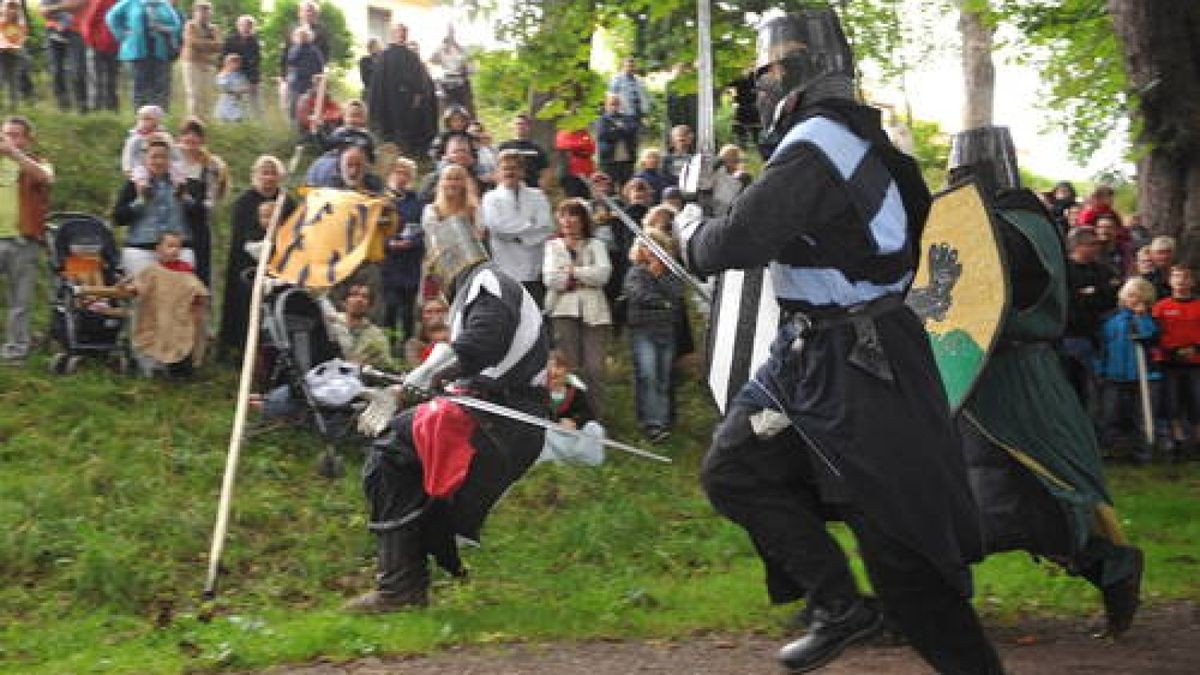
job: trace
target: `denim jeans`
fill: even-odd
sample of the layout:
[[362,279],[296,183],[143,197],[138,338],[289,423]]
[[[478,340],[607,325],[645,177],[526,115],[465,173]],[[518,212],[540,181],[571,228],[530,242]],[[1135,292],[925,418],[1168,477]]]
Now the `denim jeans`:
[[106,54],[93,50],[89,50],[90,63],[93,80],[91,107],[94,110],[107,110],[118,111],[119,62],[115,53]]
[[171,62],[158,59],[149,58],[131,61],[133,76],[133,106],[134,110],[145,105],[157,105],[167,110],[169,102],[169,83],[171,75]]
[[73,30],[54,34],[62,38],[47,39],[49,60],[55,98],[60,109],[65,111],[74,108],[81,112],[86,112],[88,102],[86,49],[81,35]]
[[0,276],[5,277],[7,292],[6,300],[8,312],[4,344],[7,350],[16,350],[23,355],[30,348],[31,338],[29,320],[29,305],[33,298],[35,286],[38,277],[41,246],[35,241],[21,237],[0,237]]
[[[7,89],[4,95],[8,101],[9,110],[16,112],[20,106],[20,101],[22,97],[20,77],[24,59],[24,53],[18,50],[10,51],[0,51],[0,92]],[[4,102],[0,100],[0,106]]]
[[675,338],[669,333],[654,332],[630,327],[629,332],[635,379],[635,405],[638,422],[644,429],[667,428],[671,420],[671,373],[675,352]]

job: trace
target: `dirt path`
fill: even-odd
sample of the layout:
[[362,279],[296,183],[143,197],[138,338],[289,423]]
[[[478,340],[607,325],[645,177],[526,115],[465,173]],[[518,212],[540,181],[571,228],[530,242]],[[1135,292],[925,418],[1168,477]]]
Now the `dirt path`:
[[[266,671],[271,675],[490,675],[622,675],[645,674],[697,675],[779,675],[772,658],[780,640],[754,636],[701,636],[687,641],[566,643],[454,649],[429,656],[389,659],[368,659],[342,664],[319,663],[301,666],[279,667]],[[1101,642],[1089,637],[1084,620],[1030,620],[1012,628],[1000,628],[991,633],[1010,675],[1174,675],[1200,672],[1200,606],[1193,603],[1174,603],[1145,610],[1132,631],[1118,643]],[[906,647],[865,646],[851,650],[821,673],[833,675],[924,675],[931,671]]]

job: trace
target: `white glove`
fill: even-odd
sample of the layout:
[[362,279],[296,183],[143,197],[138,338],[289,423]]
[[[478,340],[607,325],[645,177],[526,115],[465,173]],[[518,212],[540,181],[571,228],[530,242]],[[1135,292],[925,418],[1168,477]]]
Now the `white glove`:
[[427,392],[434,389],[435,379],[444,372],[457,366],[458,362],[457,357],[449,343],[441,342],[435,344],[429,355],[422,364],[408,373],[403,380],[403,386]]
[[245,251],[252,259],[256,261],[260,260],[261,254],[264,247],[265,243],[261,241],[256,241],[254,242],[246,242],[243,247]]
[[692,269],[692,264],[688,256],[688,246],[691,238],[697,232],[704,221],[703,209],[697,203],[689,203],[675,216],[674,224],[678,239],[680,259],[687,268]]
[[395,387],[387,388],[373,388],[365,389],[359,396],[368,401],[368,405],[359,416],[357,423],[357,428],[360,433],[370,437],[376,437],[384,430],[397,413],[399,409],[399,388]]

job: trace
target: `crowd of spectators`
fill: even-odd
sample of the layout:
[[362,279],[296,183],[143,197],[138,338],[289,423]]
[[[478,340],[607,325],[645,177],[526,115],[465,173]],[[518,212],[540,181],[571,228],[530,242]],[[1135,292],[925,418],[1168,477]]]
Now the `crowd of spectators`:
[[[1169,236],[1152,237],[1140,224],[1136,213],[1126,220],[1114,207],[1114,189],[1102,184],[1080,202],[1071,183],[1061,182],[1043,197],[1049,212],[1064,231],[1067,250],[1067,327],[1059,347],[1075,392],[1093,417],[1103,447],[1112,452],[1123,445],[1133,447],[1132,459],[1145,464],[1158,452],[1168,460],[1195,452],[1200,430],[1200,305],[1196,302],[1193,270],[1176,260],[1176,242]],[[1150,403],[1144,407],[1143,390]],[[1146,408],[1151,419],[1148,429]]]
[[[667,127],[667,148],[645,145],[653,103],[631,58],[612,79],[593,125],[559,129],[550,148],[533,140],[531,116],[519,113],[498,144],[475,114],[469,58],[450,30],[426,65],[403,24],[393,27],[386,44],[375,40],[359,63],[363,97],[339,103],[322,82],[331,38],[315,3],[304,1],[287,33],[278,71],[297,132],[321,151],[304,176],[309,186],[361,191],[389,199],[398,228],[388,240],[375,282],[340,294],[342,334],[373,336],[368,358],[384,366],[413,364],[447,328],[437,272],[427,268],[423,232],[435,220],[462,218],[474,228],[498,265],[524,286],[546,314],[557,351],[592,419],[604,419],[609,343],[618,336],[628,341],[633,365],[636,419],[649,439],[666,439],[674,420],[674,364],[694,349],[684,289],[655,253],[638,243],[618,216],[631,218],[670,255],[675,255],[672,221],[682,205],[677,178],[695,149],[695,133],[686,123]],[[123,230],[121,265],[131,275],[161,262],[160,244],[167,233],[179,241],[176,255],[209,291],[214,287],[213,215],[226,194],[231,168],[205,148],[206,119],[222,124],[244,120],[262,109],[263,56],[254,16],[240,16],[227,34],[218,29],[209,1],[197,0],[186,17],[168,0],[61,0],[40,5],[48,27],[54,97],[64,110],[116,109],[118,61],[130,62],[135,122],[120,153],[123,174],[111,220]],[[1126,438],[1143,438],[1139,381],[1146,379],[1152,400],[1154,444],[1138,441],[1135,458],[1149,460],[1155,446],[1170,454],[1196,443],[1200,404],[1200,303],[1194,305],[1192,272],[1175,264],[1173,239],[1150,236],[1133,215],[1127,220],[1113,207],[1113,189],[1102,185],[1081,200],[1065,181],[1044,195],[1047,208],[1064,233],[1068,252],[1068,328],[1059,346],[1076,390],[1108,447]],[[20,195],[0,211],[0,271],[7,276],[9,318],[2,357],[18,361],[29,351],[28,306],[35,276],[24,242],[41,239],[32,224],[45,210],[53,169],[32,154],[33,128],[16,115],[4,124],[6,141],[0,148],[0,188]],[[237,358],[245,337],[249,299],[247,276],[255,263],[246,246],[262,239],[286,177],[282,161],[265,154],[247,168],[251,185],[232,200],[219,321],[214,322],[218,358]],[[27,94],[26,20],[20,0],[0,3],[0,102],[17,107]],[[164,127],[172,60],[180,60],[188,117],[174,135]],[[740,146],[728,145],[719,152],[724,165],[747,181]],[[748,144],[756,132],[749,117],[739,123],[738,137]],[[377,151],[384,142],[395,143],[401,155],[382,160]],[[1147,356],[1145,374],[1136,368],[1138,349]],[[283,201],[283,218],[297,205],[290,196]],[[378,334],[391,343],[378,350]]]

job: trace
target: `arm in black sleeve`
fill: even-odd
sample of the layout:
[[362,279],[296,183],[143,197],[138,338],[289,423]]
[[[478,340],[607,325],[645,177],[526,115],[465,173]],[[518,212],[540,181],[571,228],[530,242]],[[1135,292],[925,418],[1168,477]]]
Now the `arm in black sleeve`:
[[760,178],[748,187],[736,200],[728,216],[707,219],[688,242],[688,259],[696,273],[707,275],[729,269],[744,269],[760,267],[771,261],[788,242],[819,227],[832,216],[850,207],[842,182],[820,152],[808,146],[801,145],[787,151],[783,157],[770,163]]
[[129,226],[140,216],[142,207],[139,205],[135,206],[134,202],[139,198],[136,187],[132,181],[127,180],[121,188],[113,212],[113,220],[117,226]]
[[464,311],[463,329],[451,345],[459,361],[463,376],[475,375],[487,368],[497,364],[503,359],[516,332],[519,318],[498,298],[486,292],[482,292]]

